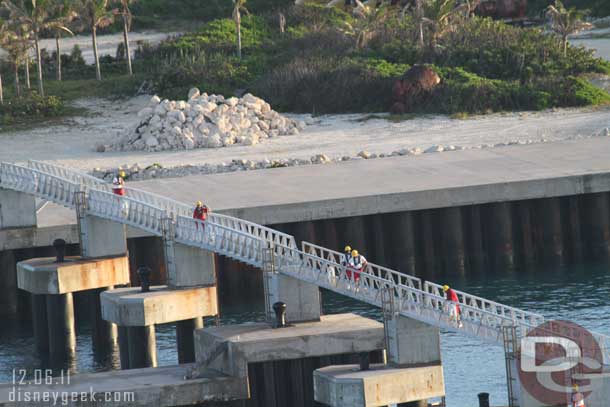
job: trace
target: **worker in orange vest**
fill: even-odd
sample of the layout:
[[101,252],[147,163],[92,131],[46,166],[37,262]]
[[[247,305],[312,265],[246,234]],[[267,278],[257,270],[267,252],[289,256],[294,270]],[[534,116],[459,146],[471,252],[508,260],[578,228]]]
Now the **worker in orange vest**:
[[449,303],[449,307],[450,319],[457,322],[460,327],[462,326],[460,315],[461,315],[461,310],[459,304],[459,299],[456,292],[447,285],[443,285],[443,290],[446,299]]
[[[202,201],[197,201],[196,206],[193,213],[193,218],[196,219],[203,221],[206,221],[209,211],[209,210],[208,206],[203,204]],[[196,226],[198,229],[198,225],[196,222]]]
[[585,407],[584,398],[583,394],[579,391],[579,385],[577,384],[573,384],[572,389],[573,387],[573,390],[571,398],[571,407]]
[[117,175],[113,180],[113,184],[112,189],[113,193],[117,195],[124,196],[125,194],[125,190],[124,188],[125,184],[124,179],[126,175],[124,171],[120,171]]

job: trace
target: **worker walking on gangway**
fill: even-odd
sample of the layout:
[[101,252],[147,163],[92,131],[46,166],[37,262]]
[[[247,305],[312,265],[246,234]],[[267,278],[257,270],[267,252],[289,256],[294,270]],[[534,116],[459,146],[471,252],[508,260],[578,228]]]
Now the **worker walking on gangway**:
[[344,252],[343,256],[341,260],[341,265],[345,266],[346,267],[348,266],[351,260],[351,255],[352,249],[350,245],[346,245],[344,249]]
[[584,398],[583,394],[579,391],[579,385],[577,384],[573,384],[572,388],[573,388],[571,400],[571,407],[585,407]]
[[[202,201],[197,201],[195,208],[193,212],[193,218],[205,222],[207,218],[209,211],[209,210],[208,206],[203,204]],[[198,228],[198,224],[196,222],[196,228]],[[205,225],[202,225],[202,230],[204,226]]]
[[450,321],[455,321],[461,328],[462,324],[460,316],[461,312],[459,305],[459,299],[456,292],[447,285],[443,285],[443,292],[445,293],[445,297],[449,304],[448,305],[450,316]]
[[126,175],[124,171],[120,171],[117,175],[113,180],[112,185],[113,183],[112,189],[113,193],[117,195],[124,196],[125,194],[125,187],[124,189],[125,184],[124,179]]
[[365,271],[364,270],[367,264],[367,261],[365,257],[359,254],[358,250],[351,250],[351,257],[349,261],[347,271],[346,269],[346,274],[349,279],[352,279],[352,270],[353,272],[353,280],[358,282],[360,278],[361,271]]

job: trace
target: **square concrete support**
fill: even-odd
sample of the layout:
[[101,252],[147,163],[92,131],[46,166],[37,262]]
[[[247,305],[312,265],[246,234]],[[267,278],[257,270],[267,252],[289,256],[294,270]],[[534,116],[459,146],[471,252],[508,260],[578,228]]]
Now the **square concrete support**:
[[388,364],[398,367],[406,367],[424,365],[441,364],[440,338],[439,329],[426,324],[400,315],[396,315],[391,319],[387,321],[388,341],[388,347],[387,352]]
[[288,360],[380,350],[384,348],[384,329],[382,323],[353,314],[324,315],[319,322],[304,322],[282,328],[273,329],[269,323],[255,323],[204,328],[195,331],[195,347],[196,359],[201,369],[211,368],[235,377],[246,377],[248,372],[248,363]]
[[173,288],[186,287],[207,286],[216,284],[215,267],[215,257],[214,253],[206,250],[177,243],[173,243],[173,265],[169,263],[167,267],[168,273],[168,285]]
[[318,369],[314,373],[314,396],[316,401],[332,407],[377,407],[422,400],[435,397],[441,397],[445,395],[443,372],[441,365],[411,368],[392,368],[382,364],[376,364],[371,366],[370,370],[363,371],[356,365],[350,365],[330,366]]
[[84,257],[91,258],[122,255],[127,253],[126,234],[126,226],[120,223],[89,215],[85,215],[80,222],[81,246],[81,252]]
[[34,195],[24,193],[0,188],[0,229],[27,227],[37,226],[36,207],[36,203]]
[[56,263],[54,258],[35,258],[17,263],[17,282],[19,288],[34,294],[61,294],[102,288],[129,283],[129,262],[126,256],[97,259],[84,259],[80,257],[68,257],[63,263]]
[[216,287],[194,288],[178,290],[172,290],[165,286],[152,286],[149,292],[141,292],[140,287],[121,288],[106,291],[101,294],[102,318],[107,321],[115,323],[121,327],[146,326],[180,321],[205,316],[214,316],[218,314]]
[[268,273],[269,285],[269,300],[271,305],[279,301],[286,303],[286,319],[288,323],[292,323],[310,321],[319,321],[321,314],[321,303],[320,292],[318,286],[284,275],[277,273]]

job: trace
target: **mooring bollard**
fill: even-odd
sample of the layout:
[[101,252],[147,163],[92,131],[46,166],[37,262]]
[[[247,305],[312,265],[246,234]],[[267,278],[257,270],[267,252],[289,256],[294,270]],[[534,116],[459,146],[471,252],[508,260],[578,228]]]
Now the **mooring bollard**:
[[137,273],[140,279],[141,291],[144,292],[149,292],[150,290],[150,281],[149,279],[152,272],[151,268],[147,266],[141,266],[137,268]]
[[281,302],[276,302],[272,306],[276,316],[276,321],[274,325],[274,328],[281,328],[286,326],[286,322],[285,318],[287,305],[285,303]]
[[478,394],[479,403],[479,407],[490,407],[489,398],[489,393],[484,392]]
[[362,352],[360,353],[359,354],[359,359],[360,369],[361,371],[365,371],[370,370],[370,353],[368,352]]
[[56,252],[56,263],[61,263],[65,261],[66,245],[66,241],[63,239],[55,239],[53,242],[53,246]]

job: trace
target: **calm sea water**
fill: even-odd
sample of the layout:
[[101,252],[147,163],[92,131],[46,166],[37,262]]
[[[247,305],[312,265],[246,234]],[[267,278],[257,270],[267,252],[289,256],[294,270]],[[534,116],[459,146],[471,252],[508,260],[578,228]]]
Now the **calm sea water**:
[[[610,306],[608,288],[610,284],[610,274],[608,265],[584,265],[559,268],[538,269],[526,272],[517,271],[501,277],[489,276],[475,276],[447,282],[459,289],[513,306],[542,313],[547,318],[573,320],[586,328],[610,335]],[[478,405],[477,393],[490,392],[492,405],[507,405],[504,357],[502,348],[484,343],[458,334],[443,332],[441,339],[448,407],[469,407]],[[11,381],[12,369],[35,369],[44,363],[35,354],[30,324],[12,321],[0,331],[0,382]],[[87,326],[78,326],[78,358],[73,368],[79,372],[100,371],[119,366],[117,358],[104,361],[94,361]],[[325,313],[354,312],[373,318],[380,318],[379,310],[333,293],[324,292]],[[174,326],[167,325],[157,327],[157,341],[159,365],[169,365],[177,363],[177,357]],[[263,304],[223,306],[222,324],[263,320]]]

